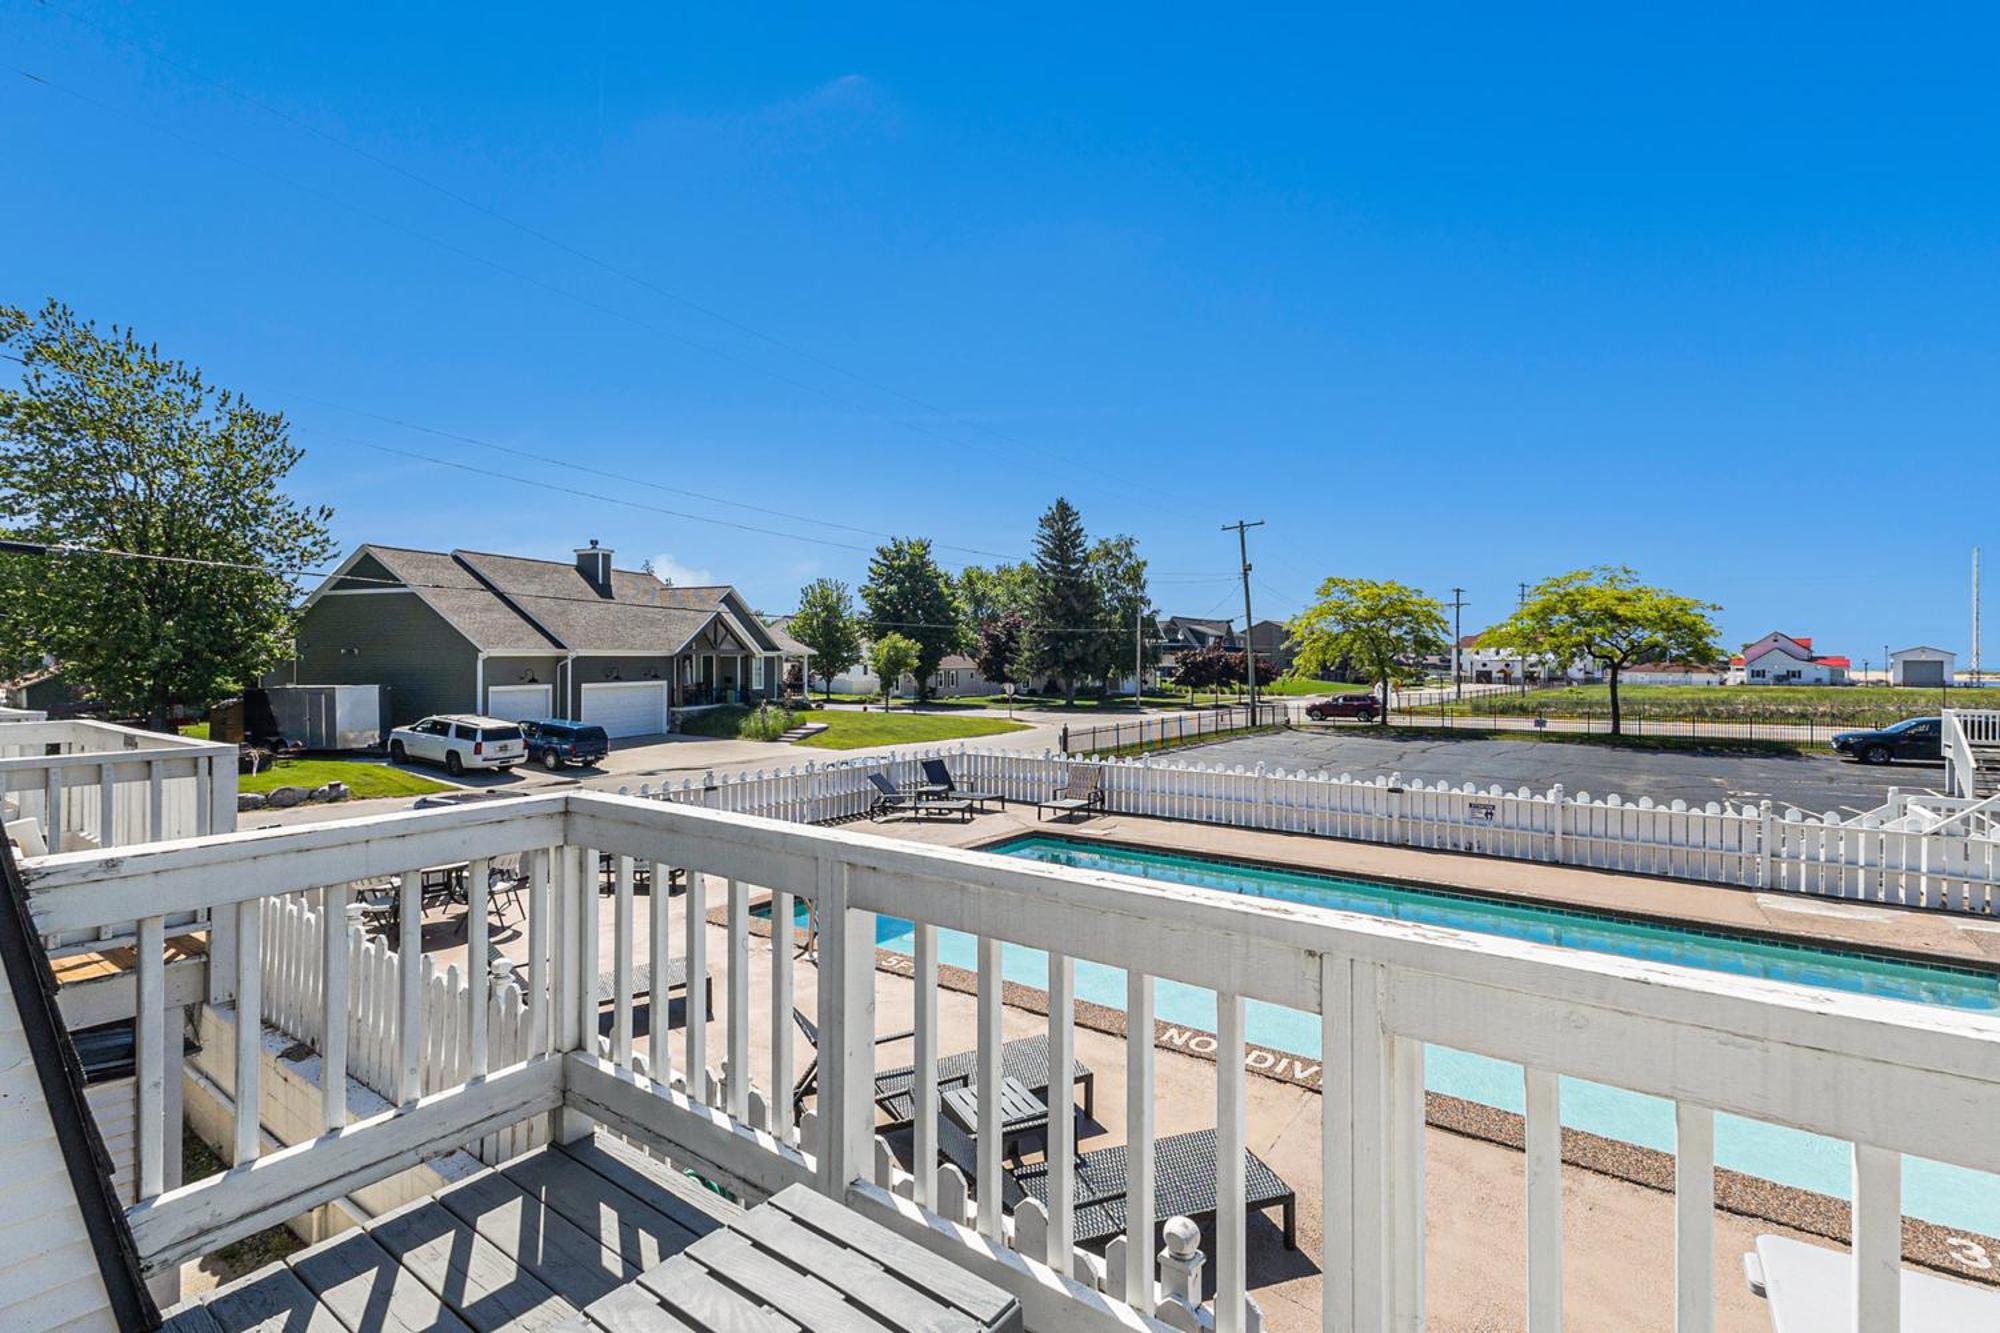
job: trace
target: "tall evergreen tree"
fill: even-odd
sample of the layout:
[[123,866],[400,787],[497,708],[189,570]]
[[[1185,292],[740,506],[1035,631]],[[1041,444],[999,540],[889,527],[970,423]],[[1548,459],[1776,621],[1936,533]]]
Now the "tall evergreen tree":
[[1035,573],[1031,632],[1032,654],[1037,674],[1055,677],[1061,684],[1066,702],[1073,705],[1078,680],[1092,677],[1102,663],[1104,619],[1103,590],[1091,567],[1087,537],[1079,511],[1060,496],[1039,520],[1034,547]]
[[901,634],[917,646],[917,657],[911,672],[916,679],[919,699],[929,698],[930,683],[943,657],[962,643],[961,614],[952,579],[935,562],[928,539],[893,539],[879,547],[870,561],[868,580],[860,592],[868,610],[869,638],[877,641],[890,634]]

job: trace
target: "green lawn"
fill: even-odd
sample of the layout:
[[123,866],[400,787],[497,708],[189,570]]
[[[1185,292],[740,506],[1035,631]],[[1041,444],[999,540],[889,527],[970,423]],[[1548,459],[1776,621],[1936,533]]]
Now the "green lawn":
[[[1935,713],[1944,705],[1943,691],[1872,686],[1701,686],[1621,685],[1621,706],[1629,716],[1662,719],[1790,721],[1857,726],[1881,726],[1907,717]],[[1423,710],[1475,715],[1602,717],[1609,713],[1609,687],[1599,685],[1475,696]],[[1969,691],[1952,691],[1953,698],[1970,700]]]
[[180,735],[199,740],[206,740],[210,739],[209,725],[207,721],[181,725],[178,729]]
[[452,790],[452,786],[432,780],[400,767],[370,761],[326,759],[281,760],[268,769],[255,775],[243,774],[239,780],[239,791],[264,794],[280,786],[297,786],[310,789],[335,780],[346,783],[354,799],[423,795]]
[[800,743],[817,748],[848,750],[916,742],[932,742],[995,735],[1027,729],[1027,724],[999,718],[962,716],[900,709],[887,711],[816,710],[799,716],[801,721],[826,724],[828,729]]

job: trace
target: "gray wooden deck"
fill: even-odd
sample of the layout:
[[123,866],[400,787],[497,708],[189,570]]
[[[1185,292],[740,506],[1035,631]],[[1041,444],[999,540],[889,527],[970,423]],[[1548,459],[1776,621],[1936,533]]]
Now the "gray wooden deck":
[[760,1333],[1021,1330],[1020,1308],[1011,1295],[800,1185],[747,1212],[608,1135],[546,1149],[488,1171],[215,1291],[166,1320],[168,1333],[435,1333],[558,1330],[562,1333]]
[[543,1149],[486,1172],[218,1289],[168,1318],[164,1327],[174,1333],[394,1333],[592,1328],[581,1312],[741,1214],[736,1206],[606,1135],[579,1144]]

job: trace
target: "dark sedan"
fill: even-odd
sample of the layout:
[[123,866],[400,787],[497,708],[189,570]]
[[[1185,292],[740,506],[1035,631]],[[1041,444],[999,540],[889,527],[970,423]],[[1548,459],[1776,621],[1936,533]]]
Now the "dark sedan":
[[1936,716],[1907,719],[1880,730],[1844,732],[1833,736],[1833,745],[1837,752],[1865,763],[1883,765],[1896,761],[1937,761],[1942,758],[1941,719]]

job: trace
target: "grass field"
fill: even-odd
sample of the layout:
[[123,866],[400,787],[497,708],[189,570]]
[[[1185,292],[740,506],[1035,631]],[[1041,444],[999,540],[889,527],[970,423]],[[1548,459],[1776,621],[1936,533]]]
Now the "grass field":
[[[1813,722],[1861,727],[1883,725],[1908,717],[1936,713],[1944,703],[1941,690],[1869,686],[1696,686],[1621,685],[1621,706],[1627,716],[1654,719],[1727,721],[1752,719],[1764,722]],[[1610,712],[1607,686],[1573,686],[1560,689],[1485,695],[1429,707],[1422,711],[1484,716],[1604,717]],[[1985,692],[1951,691],[1952,701],[1972,707]]]
[[829,729],[800,743],[806,746],[828,749],[847,750],[917,742],[933,742],[996,735],[1027,729],[1027,724],[1001,718],[962,716],[924,712],[817,710],[801,720],[826,724]]
[[[796,722],[824,724],[827,730],[800,743],[814,748],[855,749],[904,743],[938,741],[995,735],[1027,728],[1027,724],[996,718],[956,714],[951,711],[818,709],[794,714]],[[682,726],[685,734],[725,739],[758,739],[745,731],[755,711],[741,706],[709,710],[689,717]]]
[[403,768],[386,764],[359,760],[306,759],[279,761],[261,773],[241,775],[238,790],[251,793],[266,793],[280,786],[296,786],[310,789],[332,781],[345,782],[355,799],[423,795],[452,790],[452,786],[429,779]]

